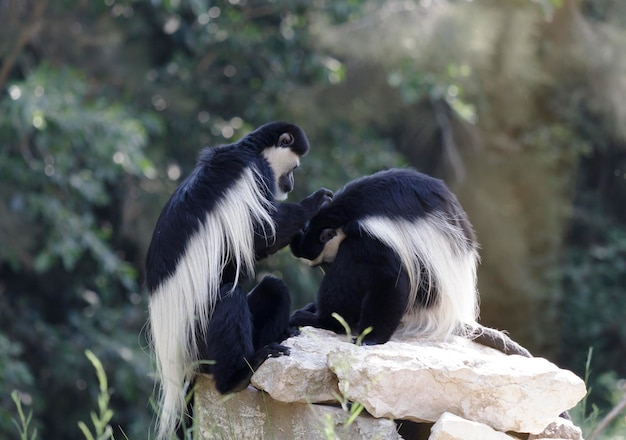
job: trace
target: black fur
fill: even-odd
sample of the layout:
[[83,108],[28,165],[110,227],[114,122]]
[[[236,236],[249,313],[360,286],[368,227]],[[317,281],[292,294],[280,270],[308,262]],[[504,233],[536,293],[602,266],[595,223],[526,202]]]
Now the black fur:
[[199,366],[200,372],[212,374],[217,390],[222,393],[233,392],[246,388],[253,372],[269,357],[289,354],[288,348],[277,343],[286,338],[291,304],[288,288],[280,279],[267,275],[247,296],[240,287],[228,283],[221,287],[220,298],[209,325],[204,343],[200,348],[201,359],[211,360]]
[[[340,251],[332,264],[324,264],[325,275],[319,287],[315,304],[310,304],[303,309],[295,311],[290,318],[290,325],[295,327],[310,326],[328,329],[340,333],[344,333],[344,328],[331,314],[338,313],[358,335],[370,326],[374,330],[364,338],[364,343],[369,344],[384,343],[389,339],[398,326],[405,311],[408,297],[408,278],[405,273],[398,270],[400,263],[396,255],[379,242],[366,235],[361,235],[355,231],[342,242]],[[299,256],[295,246],[293,246],[294,255]]]

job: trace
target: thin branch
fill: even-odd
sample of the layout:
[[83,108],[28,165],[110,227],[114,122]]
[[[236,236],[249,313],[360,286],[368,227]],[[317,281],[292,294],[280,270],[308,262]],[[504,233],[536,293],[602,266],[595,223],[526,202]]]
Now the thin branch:
[[589,440],[596,440],[601,433],[625,408],[626,410],[626,394],[623,399],[600,421],[598,425],[589,437]]
[[11,71],[18,57],[25,47],[39,31],[42,26],[41,16],[42,17],[47,5],[47,0],[43,0],[36,3],[34,9],[32,22],[23,28],[19,35],[16,43],[12,51],[8,55],[0,67],[0,89],[3,89]]

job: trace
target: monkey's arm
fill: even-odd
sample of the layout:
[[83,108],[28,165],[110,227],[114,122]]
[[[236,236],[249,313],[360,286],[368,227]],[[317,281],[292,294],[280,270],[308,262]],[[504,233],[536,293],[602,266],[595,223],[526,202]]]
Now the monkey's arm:
[[310,303],[304,307],[293,312],[290,316],[289,325],[295,327],[311,326],[315,327],[319,327],[319,319],[317,315],[317,308],[315,303]]
[[257,260],[261,260],[278,251],[289,244],[295,235],[300,232],[321,207],[332,200],[333,192],[327,189],[321,188],[304,199],[299,203],[277,203],[275,212],[272,215],[275,225],[276,234],[272,237],[267,237],[263,234],[259,232],[255,233],[255,256]]

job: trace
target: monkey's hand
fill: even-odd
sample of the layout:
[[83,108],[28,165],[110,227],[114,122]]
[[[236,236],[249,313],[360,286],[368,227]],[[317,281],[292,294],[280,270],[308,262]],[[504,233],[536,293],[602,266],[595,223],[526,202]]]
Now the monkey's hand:
[[318,190],[304,199],[299,203],[294,203],[284,202],[276,204],[276,210],[272,215],[275,225],[276,235],[269,240],[264,230],[259,227],[255,230],[254,243],[256,260],[261,260],[283,248],[288,245],[318,211],[323,206],[331,202],[333,195],[332,191],[323,188]]
[[333,192],[325,188],[321,188],[316,191],[304,199],[300,202],[300,206],[306,211],[307,216],[309,219],[315,215],[322,207],[332,202],[333,196]]
[[289,338],[298,336],[301,334],[299,328],[291,326],[289,326],[283,335],[283,340],[289,339]]
[[278,343],[271,343],[264,347],[264,349],[267,355],[267,357],[279,357],[284,355],[288,356],[290,354],[290,350],[289,347],[284,346]]

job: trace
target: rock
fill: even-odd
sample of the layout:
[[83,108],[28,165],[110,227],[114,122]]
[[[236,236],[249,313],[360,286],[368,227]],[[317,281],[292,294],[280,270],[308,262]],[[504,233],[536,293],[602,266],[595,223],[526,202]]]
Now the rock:
[[386,419],[376,419],[368,415],[361,415],[346,427],[346,422],[350,416],[349,411],[334,406],[297,403],[286,404],[275,400],[265,393],[250,387],[240,392],[225,396],[220,395],[215,389],[211,377],[202,375],[197,378],[195,397],[195,414],[198,424],[199,439],[256,439],[290,440],[297,439],[326,440],[330,438],[377,440],[401,440],[393,421]]
[[561,418],[557,418],[545,428],[544,431],[536,435],[532,433],[528,438],[528,440],[559,439],[578,440],[583,440],[582,430],[573,424],[572,421]]
[[392,341],[382,345],[358,347],[348,342],[345,336],[339,336],[324,330],[305,328],[300,336],[288,339],[284,344],[292,348],[291,356],[268,359],[253,376],[252,383],[282,402],[327,402],[338,388],[346,399],[363,404],[374,417],[434,422],[446,411],[452,412],[469,420],[483,423],[499,431],[511,431],[525,433],[540,433],[562,412],[574,406],[585,395],[586,389],[582,380],[569,371],[560,369],[545,359],[505,355],[462,338],[454,338],[444,343],[417,341],[406,342]]
[[[252,378],[252,385],[269,393],[274,399],[284,402],[336,402],[339,391],[337,384],[337,378],[327,365],[327,350],[339,347],[347,342],[341,339],[332,332],[318,329],[308,328],[302,332],[305,337],[292,337],[286,342],[291,349],[291,355],[281,357],[279,362],[273,362],[269,358],[256,372]],[[320,353],[320,347],[324,347],[324,352]]]
[[501,432],[496,431],[490,427],[481,423],[470,421],[446,412],[438,420],[431,429],[431,434],[427,440],[515,440],[515,438]]

